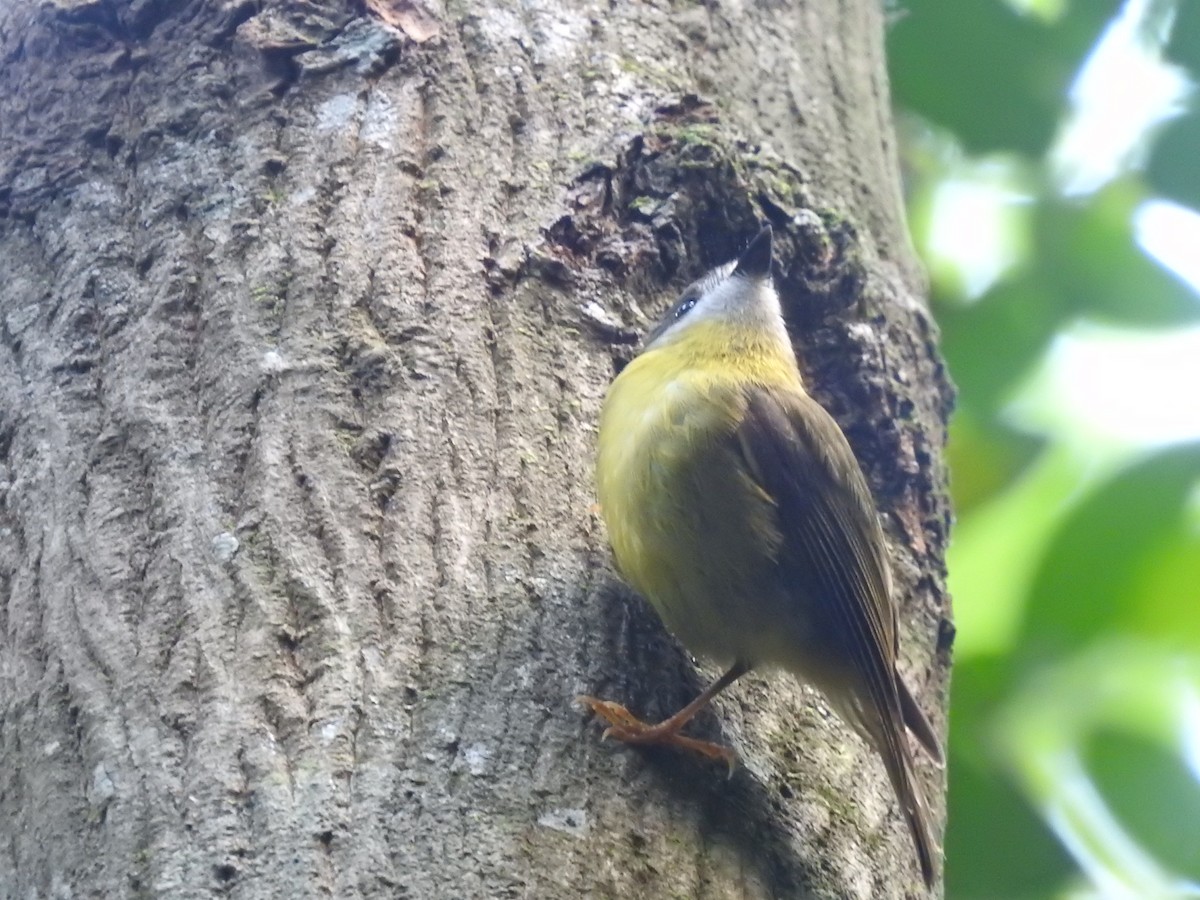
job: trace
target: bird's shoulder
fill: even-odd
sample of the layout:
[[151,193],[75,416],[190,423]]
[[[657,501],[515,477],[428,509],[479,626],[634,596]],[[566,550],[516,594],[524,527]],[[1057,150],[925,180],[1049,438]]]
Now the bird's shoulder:
[[792,389],[754,386],[745,390],[745,408],[734,437],[749,472],[774,504],[782,541],[780,563],[789,577],[817,586],[821,597],[839,617],[849,617],[853,630],[887,660],[894,656],[896,636],[895,615],[883,535],[865,476],[843,432],[829,413],[800,387]]
[[835,499],[845,505],[847,514],[862,521],[856,524],[873,532],[878,527],[873,501],[863,472],[844,433],[830,414],[800,386],[754,385],[745,389],[737,437],[748,460],[764,481],[770,481],[783,495],[781,501],[798,492],[810,497],[815,492],[830,502]]

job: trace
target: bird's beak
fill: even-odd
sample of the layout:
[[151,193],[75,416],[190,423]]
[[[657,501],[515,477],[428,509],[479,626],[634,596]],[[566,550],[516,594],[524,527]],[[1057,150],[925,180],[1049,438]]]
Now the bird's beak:
[[739,259],[733,274],[756,280],[762,280],[770,277],[772,261],[772,228],[768,225],[761,230],[748,246]]

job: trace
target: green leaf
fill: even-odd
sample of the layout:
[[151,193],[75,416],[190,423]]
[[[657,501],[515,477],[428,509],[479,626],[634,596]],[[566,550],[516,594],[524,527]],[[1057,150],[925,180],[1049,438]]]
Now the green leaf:
[[[956,648],[957,665],[969,656],[1016,651],[1020,643],[1031,587],[1043,564],[1049,537],[1059,530],[1067,500],[1078,493],[1084,479],[1076,457],[1063,449],[1051,447],[1027,469],[1010,489],[961,519],[947,554],[950,589],[955,598],[955,617],[958,633]],[[956,693],[956,704],[964,695]]]
[[1195,81],[1200,74],[1200,5],[1193,0],[1184,0],[1173,4],[1175,8],[1175,18],[1166,50],[1166,55],[1168,59],[1184,66],[1190,70]]
[[943,347],[951,375],[965,397],[983,414],[994,415],[1007,403],[1013,390],[1043,353],[1064,322],[1069,311],[1062,298],[1040,272],[1032,271],[1013,276],[995,285],[976,302],[969,304],[939,304],[937,314],[943,337]]
[[1187,500],[1200,476],[1200,443],[1167,449],[1127,469],[1082,500],[1067,517],[1045,553],[1043,564],[1035,577],[1018,646],[1023,665],[1052,660],[1113,631],[1146,635],[1178,642],[1200,634],[1196,619],[1200,614],[1194,582],[1177,586],[1181,593],[1156,597],[1153,615],[1131,603],[1139,594],[1139,583],[1162,557],[1164,547],[1177,546],[1181,536],[1190,533]]
[[977,657],[956,663],[954,678],[954,712],[951,722],[948,798],[948,826],[945,845],[946,863],[946,896],[962,900],[977,898],[1046,898],[1058,892],[1076,868],[1067,853],[1010,781],[997,773],[987,740],[989,712],[1008,693],[1009,657]]
[[1010,5],[999,0],[910,0],[887,37],[894,98],[901,105],[954,132],[970,153],[984,153],[1000,149],[1017,150],[1035,158],[1042,155],[1051,142],[1065,106],[1065,92],[1086,53],[1118,4],[1113,0],[1071,3],[1066,14],[1053,25],[1016,13]]
[[1177,874],[1193,879],[1200,879],[1200,842],[1197,838],[1196,823],[1200,823],[1200,783],[1175,750],[1147,740],[1111,730],[1105,730],[1093,736],[1087,745],[1085,759],[1093,780],[1119,821],[1137,842],[1163,865]]
[[1044,443],[1041,439],[1009,429],[994,417],[980,415],[969,402],[959,402],[950,423],[947,457],[952,474],[951,487],[956,514],[961,518],[1012,486],[1017,477],[1027,469]]
[[1134,242],[1133,213],[1146,196],[1139,184],[1128,179],[1111,184],[1085,202],[1047,199],[1039,205],[1034,219],[1035,242],[1039,249],[1037,264],[1044,279],[1076,313],[1115,323],[1149,326],[1185,323],[1200,319],[1200,301],[1188,285],[1147,256]]
[[1196,598],[1200,581],[1200,532],[1184,523],[1172,532],[1163,536],[1161,542],[1150,548],[1138,564],[1133,574],[1134,584],[1126,604],[1123,618],[1129,630],[1141,634],[1160,636],[1170,644],[1200,647],[1200,612],[1186,598]]
[[[1200,155],[1200,98],[1193,87],[1187,113],[1165,124],[1154,140],[1146,171],[1146,179],[1152,191],[1163,197],[1194,208],[1200,208],[1200,180],[1197,176],[1197,160]],[[1175,17],[1164,55],[1168,61],[1184,67],[1194,85],[1200,81],[1200,4],[1192,0],[1171,3],[1175,10]]]
[[1197,161],[1200,157],[1200,113],[1193,112],[1167,123],[1154,145],[1145,176],[1152,190],[1163,197],[1194,208],[1200,208],[1200,178],[1197,173]]

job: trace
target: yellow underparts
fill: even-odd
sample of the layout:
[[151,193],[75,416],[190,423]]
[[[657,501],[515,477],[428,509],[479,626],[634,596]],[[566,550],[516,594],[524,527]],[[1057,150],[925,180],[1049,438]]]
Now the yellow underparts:
[[700,322],[663,347],[652,348],[634,360],[612,384],[601,417],[597,471],[599,498],[618,568],[629,583],[652,603],[666,624],[691,650],[722,661],[783,662],[773,643],[784,639],[778,619],[782,603],[775,560],[781,538],[773,502],[746,472],[734,434],[746,411],[746,389],[755,385],[782,391],[803,391],[792,350],[774,336],[717,322]]

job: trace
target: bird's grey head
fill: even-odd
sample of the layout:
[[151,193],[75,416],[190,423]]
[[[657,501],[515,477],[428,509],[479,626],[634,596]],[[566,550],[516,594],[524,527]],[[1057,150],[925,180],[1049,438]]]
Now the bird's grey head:
[[647,335],[643,345],[645,350],[665,345],[684,333],[690,326],[702,321],[723,320],[735,325],[770,328],[787,340],[778,297],[771,278],[772,252],[772,229],[767,225],[757,235],[738,259],[713,269],[687,287],[658,324]]

